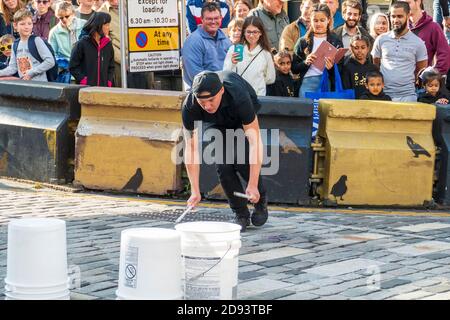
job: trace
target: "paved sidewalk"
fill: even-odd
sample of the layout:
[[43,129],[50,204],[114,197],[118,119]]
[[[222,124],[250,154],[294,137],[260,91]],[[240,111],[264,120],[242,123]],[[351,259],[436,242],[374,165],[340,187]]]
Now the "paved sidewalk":
[[[297,208],[277,208],[272,210],[268,223],[261,228],[250,228],[242,236],[242,245],[239,258],[239,274],[238,299],[399,299],[450,299],[450,213],[442,211],[397,211]],[[31,185],[0,179],[0,300],[3,296],[6,271],[7,225],[9,219],[25,217],[57,217],[67,221],[68,260],[73,270],[81,270],[81,287],[72,291],[72,299],[114,299],[117,286],[120,243],[120,232],[126,228],[139,227],[156,227],[173,228],[173,223],[184,207],[184,202],[177,203],[143,197],[63,192],[44,188],[36,189]],[[226,221],[232,218],[231,211],[222,203],[213,203],[201,208],[196,214],[187,216],[185,221],[202,220]]]

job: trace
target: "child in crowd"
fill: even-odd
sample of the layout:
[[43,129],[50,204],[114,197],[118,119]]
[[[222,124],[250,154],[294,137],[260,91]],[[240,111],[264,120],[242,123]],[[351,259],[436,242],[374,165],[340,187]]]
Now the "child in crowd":
[[298,97],[298,81],[296,81],[292,78],[291,71],[292,58],[288,51],[281,51],[274,56],[274,60],[276,71],[276,78],[275,83],[271,84],[267,86],[267,95],[270,96],[297,97]]
[[[310,28],[304,37],[300,38],[297,42],[294,48],[294,55],[292,65],[292,73],[299,74],[302,81],[299,93],[299,97],[304,98],[306,92],[316,92],[320,88],[320,84],[323,72],[314,66],[315,61],[319,58],[315,54],[321,43],[327,41],[336,48],[343,48],[342,41],[331,31],[333,21],[330,10],[326,4],[314,5],[311,14]],[[333,67],[335,62],[326,57],[324,59],[325,67],[330,70],[328,74],[331,85],[331,91],[335,91],[334,84],[334,72]]]
[[255,90],[258,96],[266,96],[266,86],[275,82],[276,74],[268,38],[262,21],[259,17],[251,16],[245,19],[242,32],[240,43],[244,45],[242,60],[240,60],[240,55],[235,50],[236,45],[232,45],[229,49],[225,58],[223,70],[227,70],[236,72],[248,82]]
[[108,38],[110,26],[111,17],[108,13],[102,12],[95,12],[84,25],[80,40],[75,45],[71,53],[69,69],[77,84],[81,84],[85,85],[110,87],[113,85],[114,73],[114,53],[111,40]]
[[383,90],[384,88],[384,78],[381,72],[377,71],[371,71],[366,74],[366,86],[367,92],[361,95],[358,99],[365,100],[377,100],[392,101],[391,97],[385,94]]
[[1,37],[0,38],[0,55],[1,53],[0,62],[0,70],[6,68],[9,64],[12,49],[12,45],[15,39],[12,35],[8,34],[6,34]]
[[[26,9],[19,9],[14,15],[14,27],[18,32],[20,36],[13,45],[9,66],[0,71],[0,77],[15,75],[18,72],[19,77],[24,80],[48,81],[46,72],[52,68],[55,64],[55,60],[50,50],[40,37],[32,36],[33,23],[32,18],[32,14]],[[42,62],[39,62],[30,52],[31,41],[33,41]],[[14,49],[17,44],[17,50]]]
[[431,69],[423,72],[421,76],[422,80],[422,85],[425,90],[425,92],[419,94],[418,101],[420,102],[432,104],[434,103],[443,104],[448,104],[449,100],[449,96],[443,82],[444,80],[441,74],[435,69]]
[[235,18],[228,24],[228,36],[232,44],[236,44],[240,42],[244,21],[243,19]]
[[370,41],[365,35],[358,34],[353,36],[350,43],[350,48],[352,53],[350,57],[346,58],[342,67],[342,81],[345,89],[354,89],[356,100],[366,91],[366,73],[373,71],[378,71],[377,66],[370,62],[369,56],[370,46]]

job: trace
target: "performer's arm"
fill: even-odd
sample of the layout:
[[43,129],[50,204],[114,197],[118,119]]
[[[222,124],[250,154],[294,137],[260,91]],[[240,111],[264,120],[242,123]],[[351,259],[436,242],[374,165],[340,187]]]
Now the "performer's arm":
[[257,116],[254,121],[247,125],[243,126],[244,130],[249,142],[250,148],[249,152],[250,168],[250,175],[248,184],[246,194],[250,196],[250,202],[255,203],[259,201],[260,195],[258,189],[258,181],[261,169],[263,157],[263,146],[260,131],[260,129]]
[[197,129],[192,130],[194,131],[184,130],[185,144],[186,142],[184,155],[186,168],[188,176],[190,183],[191,191],[191,195],[187,202],[187,205],[194,207],[201,201],[201,196],[199,186],[199,181],[200,167],[198,147]]

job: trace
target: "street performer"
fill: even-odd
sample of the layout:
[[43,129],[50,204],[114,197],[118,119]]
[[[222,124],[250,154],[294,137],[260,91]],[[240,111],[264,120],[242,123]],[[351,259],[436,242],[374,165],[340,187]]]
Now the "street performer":
[[[208,124],[222,133],[223,149],[223,162],[216,156],[214,160],[221,185],[228,199],[229,204],[235,215],[235,222],[241,226],[241,232],[245,232],[250,223],[256,226],[262,226],[268,219],[267,199],[266,192],[262,184],[260,173],[262,164],[263,148],[257,114],[261,106],[254,90],[242,77],[235,73],[228,71],[215,72],[204,71],[195,76],[191,89],[184,101],[182,107],[182,115],[186,144],[184,157],[191,188],[191,195],[187,202],[188,206],[195,207],[201,200],[199,185],[200,166],[199,153],[198,125],[200,121]],[[231,142],[233,150],[227,148],[227,136],[226,131],[231,130],[243,130],[245,134],[245,161],[237,161],[242,157],[236,150],[243,150]],[[247,183],[245,192],[250,202],[254,204],[254,209],[251,215],[247,206],[247,199],[235,196],[234,192],[244,193],[244,189],[238,175]],[[230,152],[234,155],[229,162]]]

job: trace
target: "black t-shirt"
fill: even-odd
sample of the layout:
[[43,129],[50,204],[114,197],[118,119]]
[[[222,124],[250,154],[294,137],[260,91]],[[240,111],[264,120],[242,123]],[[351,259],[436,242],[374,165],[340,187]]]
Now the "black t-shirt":
[[225,91],[222,97],[221,103],[217,111],[212,115],[201,108],[193,94],[189,93],[183,103],[182,110],[182,118],[184,127],[188,130],[194,130],[194,121],[201,121],[214,124],[218,127],[226,129],[233,129],[242,128],[242,125],[247,125],[254,121],[255,117],[261,106],[257,98],[256,93],[249,83],[236,73],[228,71],[223,71],[223,84]]

